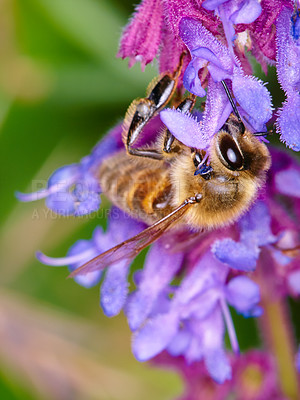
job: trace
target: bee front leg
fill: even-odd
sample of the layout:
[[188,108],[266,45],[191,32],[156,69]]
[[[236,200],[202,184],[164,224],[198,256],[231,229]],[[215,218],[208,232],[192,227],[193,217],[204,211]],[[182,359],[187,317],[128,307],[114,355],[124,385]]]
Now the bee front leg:
[[[155,85],[151,90],[148,97],[137,100],[134,101],[129,108],[124,123],[125,127],[124,129],[127,134],[125,138],[125,145],[129,154],[137,156],[147,157],[155,159],[163,159],[163,156],[160,151],[153,149],[141,149],[132,147],[144,127],[152,117],[158,113],[169,101],[173,95],[177,85],[178,78],[180,75],[184,59],[185,53],[182,53],[178,67],[172,75],[168,74],[164,75]],[[126,130],[127,121],[130,120],[129,128]]]
[[[195,95],[191,95],[191,96],[185,99],[180,103],[176,109],[182,112],[183,113],[191,112],[194,106],[196,101],[196,97]],[[174,134],[173,136],[169,130],[167,130],[165,135],[163,151],[169,154],[172,150],[172,145],[175,139]]]

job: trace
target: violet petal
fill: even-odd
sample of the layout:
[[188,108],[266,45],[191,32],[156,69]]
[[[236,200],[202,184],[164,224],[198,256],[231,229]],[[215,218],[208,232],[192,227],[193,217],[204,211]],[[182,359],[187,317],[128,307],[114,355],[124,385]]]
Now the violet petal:
[[236,242],[229,238],[224,239],[215,241],[212,247],[212,251],[218,260],[226,264],[232,268],[237,270],[249,272],[255,270],[257,260],[259,255],[259,249],[256,247],[250,247],[242,243]]
[[193,58],[186,68],[183,79],[183,84],[186,89],[190,92],[200,97],[204,97],[206,95],[206,91],[202,88],[200,79],[199,78],[198,73],[199,69],[203,67],[206,63],[206,62],[197,58]]
[[179,27],[180,35],[182,39],[190,50],[191,54],[198,49],[202,48],[206,48],[216,56],[216,60],[218,60],[218,65],[230,74],[232,71],[233,64],[233,60],[230,53],[228,49],[224,46],[215,38],[213,34],[208,31],[200,22],[194,19],[190,18],[182,18]]
[[297,169],[290,167],[292,168],[285,169],[278,172],[275,176],[275,184],[278,191],[283,194],[289,196],[300,198],[300,171]]
[[291,34],[292,30],[291,16],[293,11],[291,9],[285,8],[279,15],[276,25],[277,31],[277,68],[278,80],[282,87],[287,93],[291,93],[293,90],[298,91],[300,90],[300,47],[296,45]]
[[279,129],[280,138],[287,146],[295,151],[300,151],[300,112],[299,114],[300,106],[300,97],[299,93],[295,92],[288,96],[287,101],[283,105],[282,109],[280,110],[278,119],[277,121],[277,125]]
[[227,96],[221,83],[219,82],[214,82],[211,76],[209,79],[207,97],[205,109],[203,117],[202,130],[203,131],[202,135],[207,135],[207,137],[211,139],[215,133],[219,131],[226,121],[232,111],[232,108]]
[[258,245],[259,246],[263,246],[274,243],[278,238],[272,234],[271,227],[271,218],[269,210],[265,202],[261,201],[256,201],[247,213],[240,219],[238,223],[240,228],[241,234],[241,240],[245,245],[252,246]]
[[182,113],[181,111],[173,109],[166,109],[160,112],[160,117],[162,121],[176,138],[178,140],[184,144],[189,147],[193,147],[199,149],[204,149],[208,147],[210,141],[210,137],[205,137],[201,129],[201,126],[194,117],[190,114]]
[[171,341],[175,336],[177,331],[179,322],[178,317],[176,313],[169,313],[160,315],[146,323],[140,330],[135,332],[133,336],[132,348],[135,356],[139,361],[145,361],[153,357],[158,354],[168,346]]
[[127,277],[129,265],[127,260],[123,260],[115,264],[112,265],[107,269],[104,280],[101,286],[100,295],[100,303],[105,315],[111,317],[116,315],[120,312],[124,305],[127,297],[128,289],[128,285]]
[[147,255],[144,267],[141,275],[139,284],[136,292],[132,294],[128,300],[126,307],[126,313],[131,330],[136,330],[149,315],[156,300],[159,295],[172,280],[182,264],[183,254],[179,253],[169,253],[166,251],[162,242],[157,241],[150,249]]
[[225,352],[222,348],[214,349],[206,352],[204,358],[205,365],[210,375],[217,383],[221,384],[228,380],[232,379],[232,371],[231,366]]
[[207,10],[213,11],[214,10],[220,5],[228,1],[229,0],[206,0],[202,3],[202,7],[203,7]]
[[249,312],[248,311],[255,307],[260,300],[260,293],[259,286],[249,278],[245,276],[238,276],[238,277],[231,279],[226,288],[226,298],[229,304],[236,308],[239,313]]
[[46,206],[50,209],[59,214],[64,215],[66,216],[71,215],[75,212],[75,198],[73,194],[68,192],[69,191],[59,191],[61,192],[57,192],[50,195],[46,198]]
[[255,21],[260,15],[262,11],[262,8],[259,1],[257,0],[244,0],[240,8],[232,14],[230,18],[233,24],[239,24],[241,23],[245,24],[249,24]]
[[232,82],[233,92],[236,99],[245,112],[249,115],[249,123],[259,132],[263,131],[265,125],[272,116],[272,106],[270,94],[262,82],[252,76],[243,76],[238,68],[235,67]]

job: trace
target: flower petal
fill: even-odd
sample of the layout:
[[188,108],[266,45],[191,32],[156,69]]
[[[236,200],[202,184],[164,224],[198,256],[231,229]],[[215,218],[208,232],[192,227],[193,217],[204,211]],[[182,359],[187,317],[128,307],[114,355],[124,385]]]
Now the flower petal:
[[246,272],[255,270],[257,260],[259,255],[259,249],[256,247],[252,248],[242,243],[236,242],[229,238],[221,240],[215,241],[212,247],[212,251],[218,260],[230,266],[231,268]]
[[289,286],[296,295],[300,295],[300,270],[295,270],[297,271],[292,271],[288,276],[288,282]]
[[225,382],[226,380],[230,380],[232,376],[232,371],[231,366],[225,352],[222,348],[214,349],[206,352],[204,358],[205,365],[210,375],[217,383],[221,384]]
[[183,328],[179,329],[176,335],[168,346],[167,350],[171,355],[175,357],[184,354],[190,342],[191,338],[191,334],[187,328],[185,327],[181,327]]
[[240,219],[238,223],[240,228],[241,234],[241,240],[245,245],[252,246],[263,246],[274,243],[278,238],[272,234],[271,227],[271,217],[270,212],[265,202],[261,201],[257,201],[244,216]]
[[137,291],[130,296],[126,308],[126,313],[130,327],[133,330],[137,329],[149,315],[158,296],[172,280],[182,264],[183,254],[179,253],[168,253],[165,249],[161,241],[157,241],[150,249],[147,255],[144,267],[140,277]]
[[207,137],[211,139],[216,132],[218,132],[227,120],[229,116],[232,111],[232,108],[225,91],[221,83],[220,82],[216,82],[210,77],[209,79],[207,97],[205,109],[203,117],[202,130],[202,135],[207,135]]
[[180,35],[182,39],[189,49],[191,54],[198,49],[202,48],[206,48],[216,56],[215,60],[218,60],[217,65],[225,70],[229,75],[232,71],[233,65],[233,60],[230,53],[228,49],[224,46],[215,38],[213,34],[208,31],[200,22],[192,18],[182,18],[180,22],[179,29]]
[[160,112],[160,117],[162,121],[176,138],[178,140],[184,144],[189,147],[193,147],[199,149],[204,149],[209,146],[210,138],[204,136],[200,125],[197,121],[191,114],[183,113],[181,111],[173,109],[166,109]]
[[46,199],[46,206],[58,214],[65,215],[65,216],[72,215],[75,211],[75,202],[76,200],[73,194],[68,192],[69,191],[64,190],[64,191],[57,192],[48,196]]
[[238,68],[235,67],[232,82],[233,93],[236,99],[245,112],[249,115],[249,123],[253,126],[255,130],[259,132],[263,131],[265,125],[272,116],[272,106],[270,94],[262,82],[252,76],[243,76]]
[[249,24],[256,20],[260,15],[262,11],[262,8],[258,0],[244,0],[238,10],[233,13],[230,18],[233,24]]
[[296,169],[291,167],[292,168],[285,169],[278,172],[275,176],[275,184],[278,191],[283,194],[289,196],[300,198],[300,171]]
[[229,304],[236,308],[237,311],[241,313],[246,313],[256,306],[260,299],[260,293],[259,286],[249,278],[245,276],[238,276],[238,277],[231,279],[226,288],[226,298]]
[[187,67],[184,74],[183,80],[183,84],[186,89],[190,92],[196,95],[196,96],[203,97],[206,95],[206,91],[202,88],[198,73],[199,69],[201,69],[206,63],[206,62],[197,58],[193,58]]
[[178,317],[176,313],[169,313],[160,315],[146,323],[143,328],[138,331],[134,333],[132,346],[133,352],[136,358],[140,361],[145,361],[153,357],[158,354],[168,346],[171,341],[175,336],[177,331],[179,322]]
[[64,192],[70,186],[75,183],[79,176],[80,175],[79,170],[79,164],[73,164],[64,166],[57,169],[50,177],[48,181],[48,189],[42,189],[38,191],[31,193],[24,193],[16,192],[16,196],[19,200],[24,202],[35,201],[46,197],[57,192]]
[[293,10],[289,8],[285,8],[279,15],[276,25],[277,31],[277,73],[279,82],[284,90],[288,93],[300,90],[300,65],[299,61],[300,57],[300,47],[297,46],[291,34],[292,32],[292,25],[291,18]]
[[101,286],[100,297],[100,304],[105,314],[110,317],[117,315],[120,312],[124,305],[127,297],[128,289],[129,283],[128,285],[127,277],[129,265],[127,260],[123,260],[115,264],[111,265],[107,270],[104,280]]
[[295,92],[288,96],[287,101],[283,105],[282,109],[280,110],[279,115],[277,122],[277,127],[279,128],[280,138],[287,146],[295,151],[300,151],[300,115],[299,111],[300,107],[300,97],[299,93]]
[[141,4],[137,6],[135,14],[125,29],[122,35],[118,56],[124,58],[129,57],[130,61],[129,66],[131,67],[135,62],[140,61],[143,69],[144,69],[145,65],[153,60],[157,53],[161,39],[163,19],[163,6],[161,0],[143,0]]
[[202,3],[202,7],[203,7],[208,10],[212,11],[216,9],[219,6],[224,3],[228,1],[229,0],[206,0]]

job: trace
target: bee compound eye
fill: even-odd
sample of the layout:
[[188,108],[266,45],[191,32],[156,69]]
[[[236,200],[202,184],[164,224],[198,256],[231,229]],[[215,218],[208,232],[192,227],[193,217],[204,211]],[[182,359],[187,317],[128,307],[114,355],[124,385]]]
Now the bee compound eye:
[[223,136],[219,144],[219,150],[222,157],[225,162],[225,164],[229,169],[234,170],[238,170],[242,168],[244,163],[244,160],[242,155],[235,142],[231,136],[227,135]]

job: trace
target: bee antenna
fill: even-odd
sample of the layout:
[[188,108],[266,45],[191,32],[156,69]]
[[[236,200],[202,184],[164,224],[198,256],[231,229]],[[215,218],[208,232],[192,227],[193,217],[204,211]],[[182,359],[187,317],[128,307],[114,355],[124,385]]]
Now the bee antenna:
[[271,128],[273,129],[267,131],[261,132],[254,132],[253,135],[258,137],[261,136],[265,136],[274,134],[274,128]]
[[226,83],[224,80],[221,80],[222,86],[223,84],[224,89],[232,107],[235,114],[238,120],[238,121],[242,128],[243,134],[245,130],[245,129],[244,125],[241,119],[240,115],[234,102],[230,92]]

